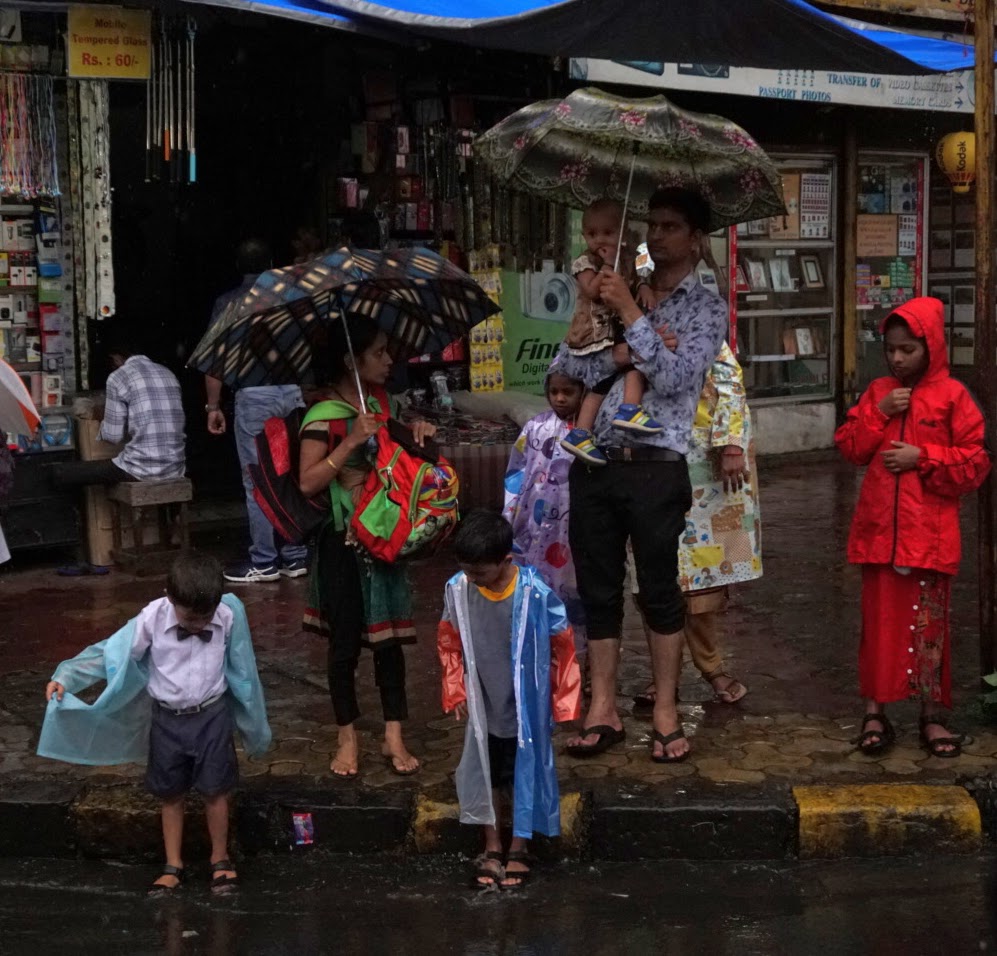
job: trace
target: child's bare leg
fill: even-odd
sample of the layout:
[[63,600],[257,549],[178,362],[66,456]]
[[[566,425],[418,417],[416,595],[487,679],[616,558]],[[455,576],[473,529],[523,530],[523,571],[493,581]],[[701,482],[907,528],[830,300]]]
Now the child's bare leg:
[[353,777],[357,775],[358,769],[358,739],[355,726],[353,723],[338,727],[338,746],[337,751],[330,765],[332,773],[340,777]]
[[646,382],[641,372],[635,369],[630,369],[624,375],[624,387],[623,400],[625,404],[642,405]]
[[603,402],[605,396],[592,391],[587,392],[580,405],[578,414],[576,418],[575,427],[581,429],[591,432],[594,427],[596,418]]
[[600,409],[605,396],[591,391],[587,393],[582,401],[576,421],[576,428],[583,429],[590,432],[593,430],[596,418]]
[[[183,865],[182,854],[182,841],[183,831],[185,794],[176,797],[164,800],[162,806],[161,815],[166,864],[182,869]],[[154,881],[154,885],[163,886],[169,889],[177,888],[181,880],[177,876],[164,874]]]
[[[212,864],[228,859],[229,799],[229,793],[203,797],[207,827],[211,843],[211,853],[210,860]],[[223,870],[212,874],[213,878],[229,878],[234,879],[237,875],[234,870]]]

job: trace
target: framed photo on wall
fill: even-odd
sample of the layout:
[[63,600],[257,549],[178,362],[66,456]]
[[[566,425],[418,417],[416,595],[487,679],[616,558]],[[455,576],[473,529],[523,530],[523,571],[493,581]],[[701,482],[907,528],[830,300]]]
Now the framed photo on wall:
[[825,282],[819,257],[812,254],[805,254],[800,256],[800,265],[803,284],[806,289],[825,289]]
[[777,292],[794,292],[792,279],[788,261],[786,258],[772,258],[768,263],[770,272],[773,290]]
[[754,291],[764,291],[769,289],[769,284],[764,262],[759,260],[745,260],[745,264],[751,288]]

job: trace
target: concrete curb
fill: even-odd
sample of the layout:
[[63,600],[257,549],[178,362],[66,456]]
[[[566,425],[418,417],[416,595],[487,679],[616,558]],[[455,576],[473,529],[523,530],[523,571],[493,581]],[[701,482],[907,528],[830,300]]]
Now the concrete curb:
[[[534,842],[538,857],[628,861],[641,859],[748,860],[975,852],[997,833],[997,781],[975,779],[962,786],[893,784],[794,787],[786,785],[660,785],[600,786],[561,794],[562,837]],[[356,853],[468,854],[478,852],[475,830],[461,825],[452,790],[445,787],[423,794],[412,788],[371,789],[357,784],[332,784],[327,777],[251,782],[238,792],[233,819],[234,843],[244,855],[295,849],[291,813],[311,812],[317,850]],[[4,786],[0,791],[0,856],[113,858],[124,861],[158,860],[161,854],[158,803],[134,783],[81,786],[73,781],[54,780]],[[201,823],[192,821],[185,834],[186,850],[193,858],[207,851]],[[193,796],[190,811],[199,812]]]

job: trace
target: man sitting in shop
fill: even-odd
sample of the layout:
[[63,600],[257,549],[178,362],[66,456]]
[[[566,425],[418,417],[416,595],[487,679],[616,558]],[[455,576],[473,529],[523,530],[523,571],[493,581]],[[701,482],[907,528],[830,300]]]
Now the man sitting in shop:
[[53,466],[53,480],[64,487],[136,481],[164,480],[182,478],[185,474],[185,423],[179,382],[171,371],[142,354],[126,332],[120,332],[110,341],[109,356],[113,369],[106,382],[106,400],[98,440],[114,444],[124,443],[123,451],[109,460],[71,462]]
[[[185,420],[181,400],[181,388],[176,376],[166,367],[153,361],[141,352],[127,331],[119,330],[112,338],[108,353],[113,369],[107,380],[105,404],[97,440],[114,444],[125,444],[120,453],[108,460],[77,461],[53,465],[52,483],[65,488],[93,485],[108,485],[132,481],[158,481],[183,478],[185,474]],[[66,576],[108,572],[106,568],[89,565],[81,557],[78,563],[59,568],[57,573]]]
[[[294,384],[242,388],[235,391],[233,426],[249,522],[250,546],[247,559],[225,569],[224,577],[227,582],[252,584],[277,581],[281,576],[293,578],[307,575],[307,547],[276,540],[274,529],[256,502],[247,466],[258,462],[255,440],[270,417],[283,418],[304,404],[300,388]],[[237,265],[243,276],[242,284],[216,299],[210,325],[219,321],[231,306],[236,306],[251,288],[260,274],[271,267],[271,253],[266,243],[258,239],[242,241],[237,250]],[[205,376],[207,427],[210,434],[218,436],[225,434],[227,423],[220,404],[223,382],[211,376]]]

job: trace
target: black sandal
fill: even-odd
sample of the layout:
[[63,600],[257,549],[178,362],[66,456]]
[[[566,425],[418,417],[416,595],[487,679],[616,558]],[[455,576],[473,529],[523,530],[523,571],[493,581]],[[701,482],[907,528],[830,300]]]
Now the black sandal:
[[[856,740],[858,750],[865,755],[870,756],[882,754],[894,744],[896,737],[895,730],[884,712],[872,712],[864,714],[860,736]],[[866,730],[867,725],[872,721],[876,721],[882,724],[883,730]]]
[[[532,871],[530,868],[523,870],[513,872],[509,872],[507,868],[509,862],[514,862],[524,864],[530,863],[531,859],[529,853],[525,851],[517,851],[508,853],[506,860],[506,868],[501,887],[505,890],[517,890],[523,888],[529,881]],[[518,882],[512,883],[504,882],[507,880],[515,880]]]
[[184,882],[185,875],[185,871],[183,867],[178,867],[168,864],[164,864],[159,879],[163,876],[171,876],[176,877],[178,881],[175,886],[168,886],[154,882],[148,889],[148,895],[152,897],[168,895],[172,894],[181,888]]
[[[664,735],[657,730],[653,731],[652,740],[652,749],[651,758],[653,762],[662,764],[678,763],[687,759],[692,751],[688,751],[678,756],[668,756],[666,749],[667,744],[680,739],[685,739],[684,730],[680,724],[678,729],[670,734]],[[661,755],[655,755],[653,751],[654,741],[661,742],[663,749]]]
[[211,892],[215,894],[224,894],[229,892],[238,888],[239,884],[239,880],[238,876],[226,876],[220,875],[225,871],[235,871],[234,867],[229,860],[225,859],[211,864],[211,871],[213,875],[210,884]]
[[[474,873],[471,886],[482,891],[500,888],[501,880],[505,878],[505,871],[503,863],[503,854],[499,851],[486,851],[474,859]],[[496,867],[489,865],[497,861],[498,865],[496,873]],[[492,882],[482,882],[483,878]]]
[[[963,736],[949,736],[930,739],[925,732],[928,726],[935,725],[947,730],[947,725],[938,717],[920,717],[920,737],[922,745],[930,755],[940,758],[947,759],[955,758],[961,755]],[[953,748],[949,750],[940,749],[947,746]]]

